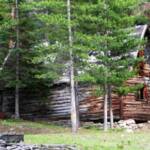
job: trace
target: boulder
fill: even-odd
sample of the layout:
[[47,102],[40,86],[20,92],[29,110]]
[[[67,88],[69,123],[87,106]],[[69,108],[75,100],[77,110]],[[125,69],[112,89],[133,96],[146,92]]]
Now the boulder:
[[115,122],[115,127],[117,128],[121,128],[126,129],[133,130],[137,129],[137,125],[135,121],[136,120],[130,119],[126,120],[122,120],[118,121],[117,125]]
[[135,120],[131,119],[126,120],[124,121],[127,125],[136,124]]
[[140,123],[139,125],[138,123],[138,128],[142,128],[146,126],[142,123]]
[[3,133],[5,134],[0,134],[0,140],[5,141],[7,143],[17,143],[25,141],[24,140],[24,135],[22,134],[9,134],[5,133],[7,134]]

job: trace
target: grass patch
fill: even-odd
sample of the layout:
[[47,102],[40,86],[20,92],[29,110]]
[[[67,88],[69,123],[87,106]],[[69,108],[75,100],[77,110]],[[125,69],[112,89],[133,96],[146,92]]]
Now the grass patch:
[[77,135],[73,135],[70,133],[59,134],[41,135],[26,135],[25,138],[26,143],[45,144],[66,144],[77,145],[78,147],[79,148],[83,150],[150,150],[150,146],[149,142],[150,138],[150,134],[144,133],[134,133],[128,134],[130,133],[126,133],[116,132],[118,133],[112,132],[111,133],[109,132],[105,133],[101,131],[97,132],[88,132],[88,129],[86,132],[81,129]]
[[[150,150],[150,142],[149,144],[150,137],[150,133],[148,132],[142,132],[128,133],[122,130],[111,130],[107,132],[104,132],[95,128],[88,129],[80,128],[78,134],[74,135],[70,132],[71,130],[70,128],[66,128],[59,126],[58,126],[44,122],[35,122],[20,120],[14,120],[11,119],[7,120],[1,120],[0,123],[0,129],[4,128],[2,127],[8,127],[5,129],[14,128],[15,128],[17,131],[19,127],[19,132],[23,130],[23,133],[25,133],[25,143],[32,144],[66,144],[77,145],[78,148],[82,150]],[[29,130],[28,131],[24,130],[25,128]],[[37,132],[32,132],[32,131],[36,131]]]
[[8,119],[6,120],[1,120],[0,123],[1,125],[13,127],[20,127],[21,126],[31,128],[51,128],[49,129],[53,128],[60,129],[62,128],[60,126],[56,126],[56,125],[45,122],[40,121],[42,122],[34,122],[25,120],[17,119]]

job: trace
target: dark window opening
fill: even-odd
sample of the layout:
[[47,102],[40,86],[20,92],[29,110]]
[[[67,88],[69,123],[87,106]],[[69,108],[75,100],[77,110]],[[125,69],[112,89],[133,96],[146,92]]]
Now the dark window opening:
[[148,98],[148,94],[147,87],[145,84],[144,87],[139,90],[137,96],[137,100],[142,101],[147,99]]
[[140,100],[144,100],[144,86],[141,90],[140,88],[139,94],[139,98]]

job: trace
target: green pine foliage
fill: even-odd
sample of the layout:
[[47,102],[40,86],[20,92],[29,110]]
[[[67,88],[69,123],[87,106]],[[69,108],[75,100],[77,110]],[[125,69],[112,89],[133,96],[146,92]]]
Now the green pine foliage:
[[[137,60],[132,58],[128,56],[129,52],[137,50],[140,41],[131,35],[133,31],[133,26],[134,28],[137,15],[134,12],[138,5],[140,1],[136,0],[129,0],[125,1],[121,0],[114,0],[108,1],[99,0],[95,1],[91,1],[87,2],[83,1],[78,1],[75,5],[74,13],[75,12],[74,17],[76,21],[75,34],[74,32],[75,40],[75,44],[74,48],[77,54],[77,55],[81,57],[81,64],[83,65],[82,72],[80,75],[79,80],[83,82],[91,82],[95,84],[101,85],[103,86],[104,84],[113,85],[118,87],[123,85],[126,80],[136,74],[136,70],[129,71],[129,66],[135,66]],[[90,63],[88,53],[92,51],[97,54],[95,56],[98,63]]]
[[35,43],[33,47],[32,48],[34,55],[32,59],[32,63],[36,65],[40,65],[42,69],[35,71],[35,78],[51,81],[58,79],[60,74],[62,75],[65,65],[64,65],[66,61],[67,61],[69,57],[68,52],[68,32],[67,21],[66,4],[63,0],[55,1],[43,0],[41,1],[34,1],[26,3],[21,3],[21,8],[27,11],[28,12],[32,12],[32,16],[34,17],[37,24],[36,27],[36,36],[40,37],[38,43]]
[[1,81],[4,83],[2,88],[8,87],[13,89],[17,83],[15,78],[16,74],[15,71],[16,63],[15,58],[18,51],[20,56],[19,63],[20,61],[19,68],[19,79],[20,77],[19,84],[20,88],[27,87],[27,88],[36,87],[42,85],[50,86],[53,81],[59,77],[59,73],[63,73],[62,72],[64,65],[62,65],[65,57],[67,59],[66,51],[66,47],[64,46],[67,42],[66,41],[67,37],[66,33],[67,29],[66,17],[64,17],[65,12],[64,9],[64,2],[57,1],[51,1],[47,0],[43,1],[19,1],[19,25],[18,23],[19,29],[19,42],[20,48],[18,49],[15,48],[15,44],[13,49],[9,49],[9,42],[11,38],[15,42],[16,38],[16,34],[15,30],[17,25],[16,20],[11,18],[11,9],[15,4],[15,0],[6,1],[1,1],[0,10],[0,20],[1,18],[0,27],[0,46],[1,50],[0,55],[0,66],[9,52],[11,50],[11,54],[6,64],[3,68],[0,73]]
[[[135,50],[139,44],[139,40],[132,36],[130,36],[133,31],[133,28],[137,22],[141,17],[136,15],[135,11],[141,0],[110,0],[112,1],[104,0],[92,0],[94,1],[79,0],[75,1],[71,1],[72,7],[71,25],[73,30],[73,53],[76,71],[82,72],[76,78],[81,82],[103,85],[107,82],[107,83],[118,87],[122,85],[124,81],[136,74],[136,69],[132,72],[128,71],[129,66],[134,66],[138,61],[126,56],[131,50]],[[68,41],[68,33],[67,8],[65,0],[35,0],[27,1],[20,0],[19,7],[19,19],[20,49],[11,49],[12,52],[8,62],[0,74],[1,80],[4,84],[4,87],[14,87],[16,83],[15,78],[15,57],[17,52],[19,51],[20,57],[20,87],[29,86],[35,86],[38,84],[44,84],[49,85],[61,75],[65,67],[65,63],[69,60]],[[15,41],[16,36],[15,33],[16,21],[11,18],[10,14],[12,5],[14,4],[14,0],[0,0],[0,46],[1,50],[0,55],[0,65],[9,51],[8,44],[11,37]],[[89,52],[95,52],[97,63],[89,63]]]

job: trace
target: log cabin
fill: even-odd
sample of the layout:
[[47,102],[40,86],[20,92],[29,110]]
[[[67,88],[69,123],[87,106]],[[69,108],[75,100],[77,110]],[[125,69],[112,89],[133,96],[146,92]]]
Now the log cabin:
[[[112,94],[112,104],[114,116],[114,120],[127,119],[131,118],[137,121],[145,121],[150,120],[150,34],[148,25],[139,25],[135,27],[135,31],[134,35],[142,39],[147,37],[147,42],[146,47],[142,50],[133,51],[129,54],[133,57],[145,57],[145,62],[141,62],[139,65],[139,75],[131,79],[129,79],[125,82],[130,86],[139,84],[143,84],[143,87],[136,93],[130,93],[125,96],[119,96],[115,94]],[[47,98],[41,101],[41,98],[43,94],[41,88],[33,91],[31,89],[27,90],[27,89],[20,92],[20,113],[22,118],[28,119],[39,118],[43,118],[51,120],[69,120],[70,118],[71,101],[70,92],[70,88],[69,71],[70,70],[66,69],[64,74],[59,80],[55,82],[51,88]],[[93,94],[95,90],[95,87],[87,85],[76,86],[76,97],[78,101],[79,105],[79,110],[80,120],[85,121],[93,121],[97,122],[103,119],[103,97],[97,97]],[[13,90],[7,90],[5,91],[1,91],[0,98],[0,108],[1,110],[0,117],[4,117],[3,113],[8,114],[14,114],[14,104],[15,98]]]
[[[113,109],[114,117],[116,120],[123,119],[127,119],[131,118],[136,120],[139,121],[145,121],[150,119],[150,64],[150,45],[149,30],[148,25],[139,25],[135,27],[135,31],[134,36],[136,36],[140,38],[140,39],[147,38],[147,42],[146,47],[142,50],[133,51],[129,54],[133,57],[145,57],[145,62],[140,62],[139,67],[139,75],[133,78],[126,81],[129,87],[130,86],[135,86],[139,84],[142,84],[143,86],[140,90],[135,93],[129,93],[128,95],[120,97],[120,96],[113,94],[112,95],[112,105]],[[54,86],[50,96],[49,97],[50,101],[49,102],[50,111],[48,112],[48,116],[52,119],[69,119],[70,117],[70,96],[69,79],[66,74],[57,82],[56,82]],[[103,98],[101,97],[97,97],[92,94],[95,89],[96,88],[85,85],[80,85],[76,90],[76,95],[79,103],[79,107],[80,119],[84,121],[97,121],[103,119]],[[92,58],[92,60],[96,60],[93,57]]]

